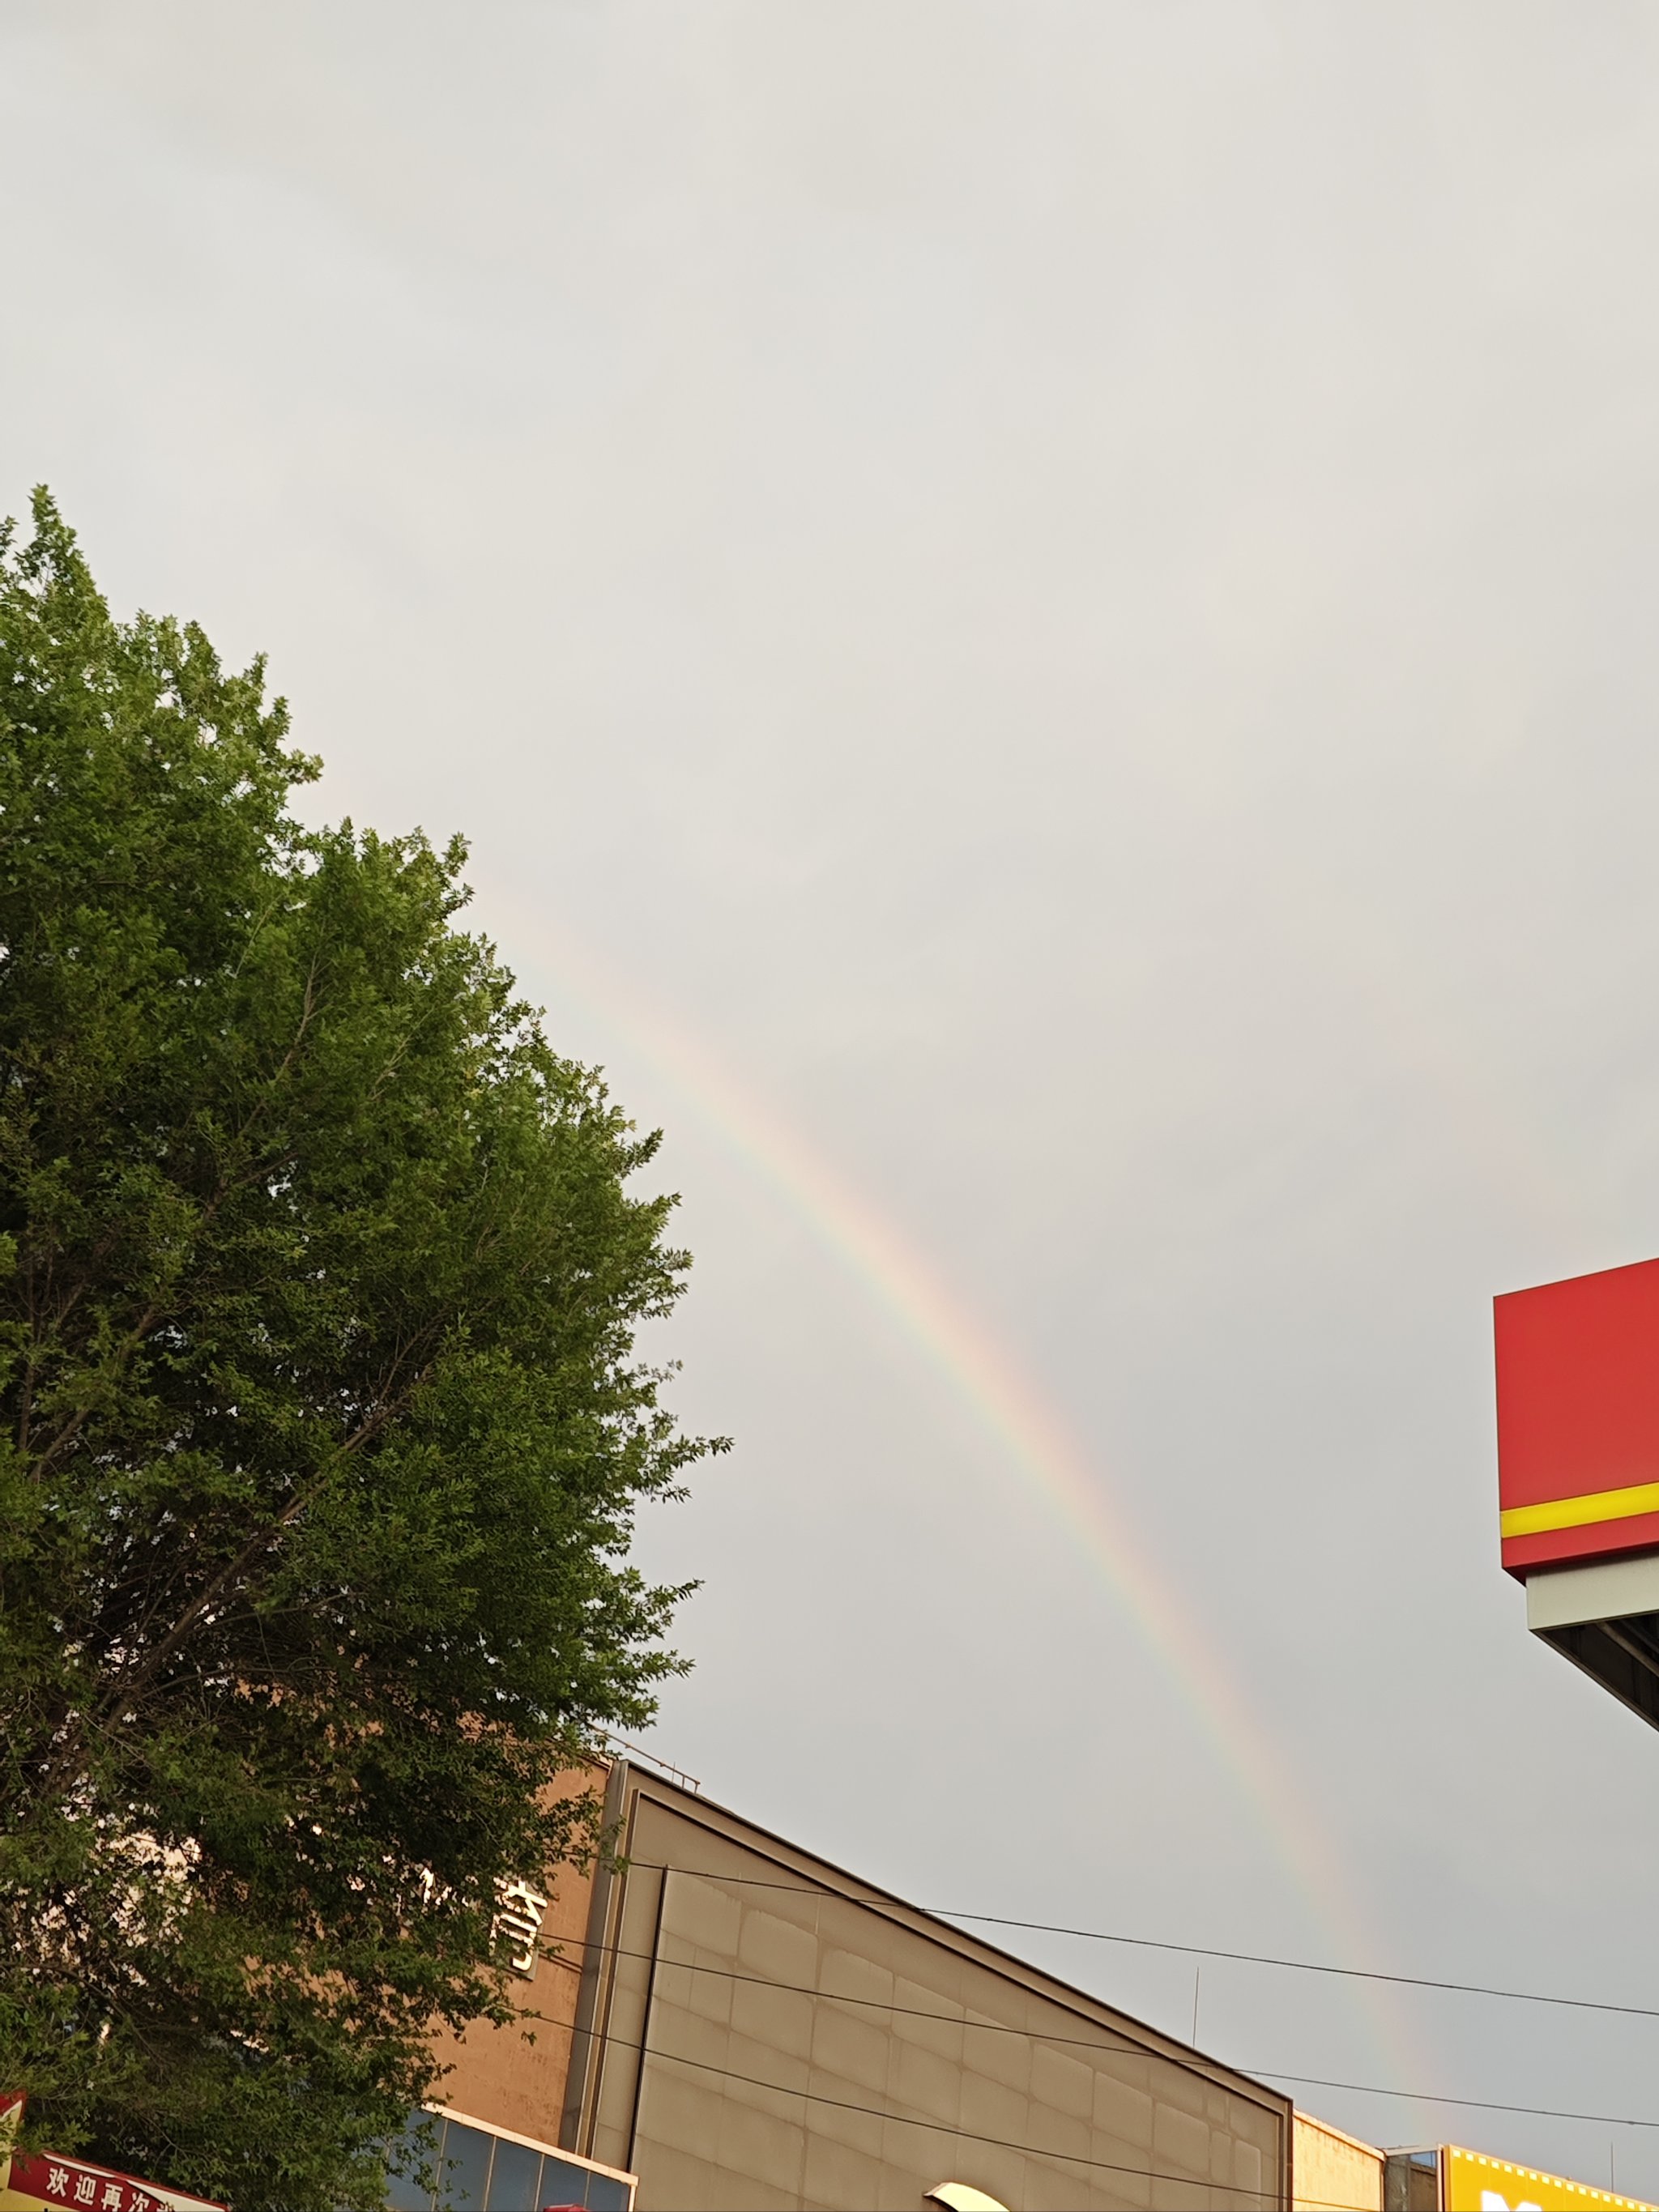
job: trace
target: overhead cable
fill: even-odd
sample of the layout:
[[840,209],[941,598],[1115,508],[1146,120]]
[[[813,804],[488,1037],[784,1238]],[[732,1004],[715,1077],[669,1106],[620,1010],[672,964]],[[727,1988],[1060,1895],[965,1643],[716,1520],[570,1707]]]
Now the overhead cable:
[[[961,1908],[915,1905],[900,1899],[879,1896],[859,1899],[851,1893],[720,1873],[698,1878],[814,1897],[842,1897],[857,1903],[891,1905],[937,1918],[1002,1927],[1118,1945],[1431,1990],[1480,1996],[1498,2000],[1659,2020],[1659,2008],[1530,1991],[1263,1954],[968,1911]],[[688,1872],[685,1869],[665,1869],[653,1862],[628,1862],[644,1869]]]
[[[1121,2161],[1115,2161],[988,2135],[948,2122],[930,2120],[766,2081],[708,2061],[697,2060],[644,2042],[637,2045],[621,2031],[590,2031],[595,2041],[604,2045],[618,2044],[637,2055],[642,2075],[645,2061],[660,2059],[775,2095],[939,2134],[955,2141],[977,2142],[1044,2160],[1136,2176],[1141,2179],[1200,2187],[1264,2207],[1277,2194],[1273,2190],[1234,2184]],[[1297,2191],[1298,2212],[1344,2212],[1334,2202],[1311,2197]]]
[[[1106,2026],[1094,2037],[1075,2036],[983,2019],[967,2020],[956,2014],[789,1982],[693,1960],[682,1960],[615,1943],[591,1946],[595,1953],[653,1966],[659,1972],[698,1974],[837,2005],[859,2005],[891,2014],[986,2033],[1014,2035],[1048,2045],[1093,2051],[1126,2051],[1139,2057],[1161,2056],[1141,2041]],[[1580,2112],[1315,2077],[1246,2062],[1223,2061],[1194,2051],[1188,2060],[1167,2063],[1195,2064],[1203,2077],[1222,2088],[1231,2087],[1231,2076],[1329,2088],[1404,2101],[1648,2130],[1659,2130],[1659,2118]],[[526,2013],[524,2016],[550,2019],[549,2015]],[[556,1964],[575,1964],[558,1956]]]

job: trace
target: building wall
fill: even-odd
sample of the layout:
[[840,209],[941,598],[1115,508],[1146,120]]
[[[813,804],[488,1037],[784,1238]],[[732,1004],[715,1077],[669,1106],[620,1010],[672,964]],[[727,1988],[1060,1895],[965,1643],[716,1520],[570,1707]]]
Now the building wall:
[[1293,2137],[1293,2203],[1297,2212],[1380,2212],[1383,2203],[1383,2152],[1298,2111],[1295,2115]]
[[1285,2098],[637,1769],[618,1769],[612,1785],[629,1867],[597,1885],[562,2139],[568,2147],[640,2175],[640,2212],[781,2212],[807,2207],[921,2209],[925,2191],[949,2179],[973,2184],[1016,2212],[1084,2212],[1086,2208],[1218,2206],[1237,2212],[1287,2203],[1291,2109]]
[[[439,2043],[452,2068],[439,2093],[448,2112],[615,2170],[586,2179],[594,2204],[625,2202],[615,2181],[638,2174],[637,2212],[923,2212],[926,2193],[949,2180],[970,2185],[1014,2212],[1184,2212],[1293,2206],[1297,2212],[1379,2212],[1384,2202],[1385,2154],[1291,2107],[1279,2094],[653,1775],[621,1765],[568,1778],[563,1788],[605,1791],[605,1824],[623,1859],[589,1873],[565,1867],[551,1880],[544,1937],[561,1948],[520,1989],[520,2020]],[[1419,2179],[1437,2202],[1434,2153]]]
[[[502,2030],[480,2022],[459,2039],[441,2027],[434,2039],[441,2063],[450,2069],[435,2093],[442,2105],[492,2126],[557,2147],[592,1902],[593,1873],[568,1866],[560,1868],[541,1885],[550,1899],[543,1941],[559,1945],[560,1956],[539,1960],[531,1978],[511,1984],[520,2013],[518,2023]],[[605,1778],[603,1770],[562,1777],[555,1795],[602,1794]]]

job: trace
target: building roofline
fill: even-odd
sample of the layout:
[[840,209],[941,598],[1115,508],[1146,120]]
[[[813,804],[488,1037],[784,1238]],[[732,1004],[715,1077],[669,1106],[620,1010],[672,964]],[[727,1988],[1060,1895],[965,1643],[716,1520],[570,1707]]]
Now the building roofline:
[[[1291,2097],[1050,1972],[859,1876],[698,1791],[680,1787],[659,1771],[618,1759],[624,1808],[643,1796],[656,1798],[693,1823],[718,1834],[728,1826],[742,1832],[728,1840],[752,1839],[764,1855],[795,1869],[822,1889],[839,1893],[945,1945],[986,1968],[1023,1983],[1035,1993],[1119,2033],[1149,2052],[1206,2071],[1218,2087],[1247,2097],[1286,2118],[1297,2110]],[[631,1825],[624,1811],[623,1832]]]

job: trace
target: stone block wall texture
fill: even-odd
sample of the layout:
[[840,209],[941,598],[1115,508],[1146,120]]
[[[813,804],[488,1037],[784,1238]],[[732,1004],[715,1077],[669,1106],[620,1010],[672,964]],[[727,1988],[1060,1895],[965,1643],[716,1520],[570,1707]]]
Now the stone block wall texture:
[[1383,2152],[1300,2112],[1295,2116],[1293,2136],[1293,2203],[1297,2212],[1380,2212],[1383,2203]]
[[1016,2212],[1083,2212],[1126,2207],[1245,2212],[1285,2204],[1291,2114],[1288,2100],[1048,1978],[848,1880],[652,1780],[631,1795],[626,1838],[628,1873],[611,1886],[603,1943],[609,1974],[590,2021],[587,2109],[576,2149],[639,2174],[639,2212],[922,2211],[925,2191],[946,2179],[971,2183]]

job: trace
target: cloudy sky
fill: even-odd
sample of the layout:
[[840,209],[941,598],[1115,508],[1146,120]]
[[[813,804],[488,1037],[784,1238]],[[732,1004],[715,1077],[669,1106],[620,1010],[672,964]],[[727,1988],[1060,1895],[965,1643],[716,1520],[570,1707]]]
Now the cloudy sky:
[[[197,615],[230,657],[267,649],[333,817],[470,836],[477,908],[571,1054],[599,1062],[663,1151],[696,1265],[693,1293],[653,1350],[684,1360],[678,1405],[737,1449],[641,1533],[653,1569],[702,1578],[655,1745],[723,1801],[927,1905],[1447,1978],[1659,2004],[1659,1740],[1525,1634],[1520,1593],[1498,1570],[1489,1340],[1492,1292],[1659,1252],[1659,15],[1627,0],[1327,5],[1134,0],[0,0],[6,310],[0,332],[0,509],[52,483],[116,605]],[[1659,2131],[1378,2099],[1375,2087],[1658,2121],[1659,2023],[1339,1983],[1214,1960],[1202,1969],[1198,2039],[1232,2062],[1342,2083],[1298,2098],[1373,2141],[1464,2140],[1659,2194]],[[1006,1940],[1170,2030],[1192,2031],[1191,1959],[1018,1933]]]

